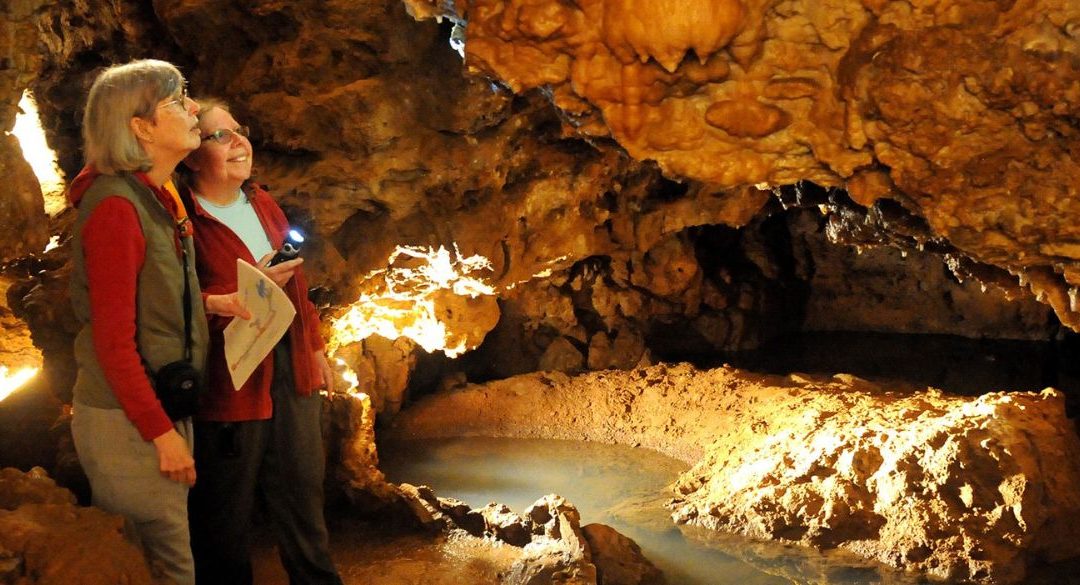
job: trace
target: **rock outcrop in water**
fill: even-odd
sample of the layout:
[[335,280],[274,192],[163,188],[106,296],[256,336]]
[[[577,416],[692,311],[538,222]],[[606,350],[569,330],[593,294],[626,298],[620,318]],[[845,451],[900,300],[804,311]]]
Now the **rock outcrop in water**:
[[661,572],[647,560],[634,542],[609,527],[593,524],[582,527],[576,506],[554,493],[538,500],[520,515],[503,504],[492,503],[476,510],[456,499],[438,497],[430,487],[388,483],[379,469],[374,430],[374,412],[369,398],[362,394],[339,394],[326,403],[331,419],[332,455],[339,464],[332,469],[353,509],[379,513],[398,522],[410,520],[453,541],[480,539],[472,546],[477,559],[486,557],[485,544],[510,545],[511,553],[504,547],[499,559],[506,567],[499,573],[499,582],[505,585],[538,585],[547,583],[625,585],[661,585],[664,581]]
[[403,484],[398,488],[419,521],[436,530],[467,533],[472,536],[510,545],[512,562],[498,577],[500,585],[540,585],[553,584],[578,585],[662,585],[666,582],[662,574],[642,553],[636,543],[606,525],[592,524],[581,527],[579,510],[561,496],[550,494],[539,499],[519,515],[503,504],[493,503],[479,509],[473,509],[459,500],[439,497],[428,487]]
[[470,385],[423,400],[396,420],[392,434],[401,437],[500,436],[591,440],[649,447],[696,465],[675,484],[674,517],[680,522],[824,549],[841,548],[888,566],[941,578],[988,583],[1020,583],[1028,565],[1038,560],[1060,560],[1080,556],[1080,443],[1071,422],[1065,418],[1063,396],[1050,388],[1040,393],[992,393],[977,397],[946,396],[934,389],[873,383],[853,377],[763,376],[728,368],[701,371],[684,365],[589,373],[575,377],[558,374],[532,374],[483,385]]

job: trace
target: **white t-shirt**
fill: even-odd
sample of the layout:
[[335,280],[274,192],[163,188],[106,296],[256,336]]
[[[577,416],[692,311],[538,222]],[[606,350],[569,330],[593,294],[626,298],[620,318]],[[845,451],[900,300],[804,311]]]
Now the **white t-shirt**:
[[274,250],[253,207],[246,196],[241,191],[234,202],[225,206],[219,206],[200,196],[196,197],[205,211],[229,228],[239,237],[251,253],[256,262]]

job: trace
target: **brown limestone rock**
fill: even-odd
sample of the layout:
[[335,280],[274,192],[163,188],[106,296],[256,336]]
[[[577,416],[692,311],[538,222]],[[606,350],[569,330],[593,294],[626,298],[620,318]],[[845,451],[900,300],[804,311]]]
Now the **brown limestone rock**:
[[13,280],[8,275],[0,273],[0,365],[8,367],[12,373],[26,367],[40,367],[42,359],[41,352],[34,344],[27,324],[16,316],[9,304],[9,292],[12,288]]
[[58,487],[42,468],[33,468],[27,473],[14,468],[7,467],[0,470],[0,509],[11,511],[27,504],[76,504],[75,499],[72,493],[64,488]]
[[43,471],[36,469],[26,474],[7,467],[0,471],[0,577],[4,577],[3,567],[15,568],[7,574],[19,577],[31,577],[31,581],[18,580],[13,582],[49,585],[114,585],[121,582],[130,585],[150,585],[155,583],[141,550],[126,537],[123,518],[95,508],[76,507],[71,492],[56,486]]
[[594,523],[582,527],[582,533],[591,550],[593,563],[596,565],[599,579],[604,585],[663,585],[666,581],[661,571],[645,558],[640,548],[635,542],[608,526]]
[[13,129],[22,93],[38,75],[43,65],[37,31],[34,26],[37,12],[47,3],[40,0],[14,0],[0,5],[0,176],[4,177],[5,185],[0,195],[0,233],[9,234],[8,241],[0,250],[0,264],[43,249],[49,238],[47,221],[41,188],[30,166],[23,157],[23,153],[16,136],[7,134]]
[[519,93],[541,86],[584,136],[611,136],[637,160],[656,160],[667,176],[728,188],[756,184],[779,185],[806,178],[826,186],[850,184],[855,200],[867,204],[883,196],[899,200],[928,221],[933,232],[975,260],[1004,268],[1032,283],[1032,291],[1074,330],[1080,326],[1077,218],[1075,184],[1078,134],[1072,120],[1080,106],[1080,5],[1068,0],[1049,0],[991,10],[980,0],[956,0],[945,7],[914,7],[902,2],[771,2],[760,0],[695,4],[667,15],[664,2],[637,3],[631,12],[617,0],[591,0],[570,5],[552,0],[487,0],[465,3],[406,0],[412,14],[423,19],[443,14],[467,25],[465,52],[470,71],[498,79]]
[[1041,394],[987,394],[974,399],[944,396],[934,391],[901,397],[853,378],[856,390],[835,394],[827,390],[810,403],[776,401],[766,424],[774,432],[758,434],[748,429],[717,437],[702,460],[676,482],[675,520],[752,536],[827,548],[838,546],[895,567],[923,572],[940,579],[995,583],[1022,583],[1026,565],[1034,558],[1059,560],[1080,555],[1075,523],[1066,519],[1080,511],[1080,496],[1072,488],[1080,478],[1080,442],[1063,415],[1062,394],[1049,389]]
[[936,390],[896,384],[877,384],[853,377],[767,376],[727,368],[699,371],[688,365],[659,365],[627,372],[609,370],[572,377],[556,373],[532,374],[462,389],[424,399],[397,419],[389,435],[415,438],[472,435],[590,440],[648,447],[697,465],[678,480],[675,514],[679,520],[711,528],[824,549],[841,548],[869,560],[939,578],[1001,583],[1021,583],[1028,565],[1040,559],[1059,560],[1080,556],[1080,526],[1072,520],[1080,511],[1080,438],[1064,415],[1063,395],[1051,389],[1038,393],[991,393],[978,397],[947,396]]
[[705,114],[706,119],[709,124],[723,130],[734,137],[745,138],[762,138],[778,131],[790,124],[790,115],[780,108],[751,101],[738,101],[730,100],[715,103],[708,107]]
[[587,543],[583,537],[580,525],[580,516],[576,508],[559,495],[550,494],[538,500],[525,511],[524,528],[533,535],[523,546],[523,556],[511,568],[503,582],[508,585],[538,585],[550,583],[585,585],[598,582],[598,574]]
[[377,447],[375,441],[375,411],[369,397],[361,392],[336,392],[325,401],[324,412],[329,413],[329,424],[323,427],[329,429],[329,475],[335,478],[335,487],[341,490],[353,509],[367,513],[376,512],[400,504],[401,500],[397,489],[386,481],[385,476],[379,468]]
[[[663,576],[641,553],[640,548],[631,540],[608,527],[594,524],[583,530],[580,525],[580,515],[575,506],[557,494],[550,494],[536,501],[520,516],[505,505],[493,502],[482,508],[473,509],[463,502],[452,498],[439,498],[429,487],[403,484],[397,487],[412,516],[427,528],[444,533],[451,540],[465,538],[466,532],[471,538],[482,537],[486,543],[498,543],[508,561],[506,568],[500,573],[498,582],[507,585],[593,585],[600,583],[612,585],[664,584]],[[609,576],[602,577],[593,558],[601,558]],[[481,551],[472,553],[472,558],[484,558],[488,553]]]
[[[554,103],[574,117],[592,121],[592,111],[602,113],[603,124],[585,123],[578,129],[588,135],[612,135],[634,158],[657,160],[667,174],[730,187],[765,182],[776,184],[793,182],[795,175],[831,185],[872,160],[870,153],[846,139],[844,128],[845,105],[836,97],[836,72],[845,50],[872,16],[856,2],[819,7],[808,2],[788,4],[781,11],[766,1],[680,3],[676,11],[663,1],[635,3],[632,11],[616,0],[592,0],[571,5],[547,1],[493,0],[458,5],[427,0],[406,0],[415,15],[430,16],[439,12],[468,22],[465,59],[471,70],[498,78],[518,93],[536,87],[548,87]],[[746,125],[717,111],[708,120],[700,113],[716,103],[759,104],[752,108],[760,121]],[[555,13],[559,24],[553,35],[532,35],[532,19],[517,18],[518,14]]]
[[577,372],[584,368],[584,358],[579,350],[565,337],[560,336],[545,349],[538,362],[537,369],[543,371]]

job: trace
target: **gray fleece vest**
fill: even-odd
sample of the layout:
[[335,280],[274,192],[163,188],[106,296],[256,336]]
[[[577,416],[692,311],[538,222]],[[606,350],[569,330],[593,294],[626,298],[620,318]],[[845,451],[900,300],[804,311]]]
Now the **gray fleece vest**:
[[[74,389],[74,402],[98,408],[121,408],[101,368],[92,341],[93,327],[110,327],[110,323],[91,323],[87,276],[81,235],[84,225],[96,207],[107,197],[120,196],[131,202],[136,210],[146,244],[145,260],[137,278],[136,307],[136,346],[152,385],[152,374],[166,364],[184,359],[183,263],[177,251],[175,221],[151,190],[130,174],[125,173],[118,176],[104,175],[97,178],[81,200],[74,229],[73,271],[70,283],[70,296],[80,328],[75,341],[75,355],[78,371]],[[182,243],[188,254],[188,274],[191,290],[191,316],[193,364],[198,371],[205,371],[205,359],[208,342],[208,329],[195,268],[194,248],[190,237],[184,237]]]

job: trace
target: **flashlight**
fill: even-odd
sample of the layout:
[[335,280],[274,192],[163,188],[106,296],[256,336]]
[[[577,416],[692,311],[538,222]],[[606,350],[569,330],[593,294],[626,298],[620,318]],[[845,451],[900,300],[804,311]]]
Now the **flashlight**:
[[290,229],[286,238],[281,247],[266,266],[269,267],[298,257],[301,246],[305,240],[303,236],[297,229]]

